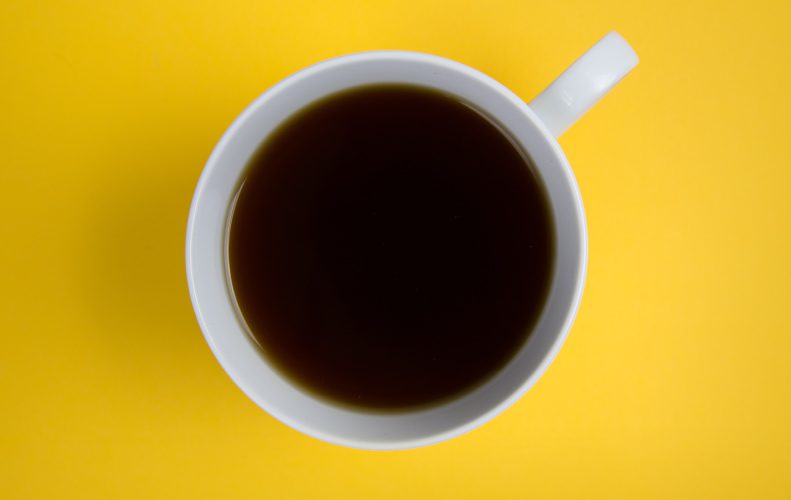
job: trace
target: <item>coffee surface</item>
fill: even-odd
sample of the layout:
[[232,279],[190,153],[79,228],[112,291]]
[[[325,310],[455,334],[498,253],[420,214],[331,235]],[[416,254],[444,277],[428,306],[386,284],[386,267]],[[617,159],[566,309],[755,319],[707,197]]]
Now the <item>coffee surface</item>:
[[356,88],[320,100],[291,117],[265,141],[246,167],[229,224],[228,261],[231,284],[242,318],[267,358],[288,378],[310,392],[336,404],[380,410],[408,409],[439,403],[469,391],[502,369],[527,339],[546,301],[552,274],[555,243],[551,212],[545,192],[526,155],[494,124],[475,109],[450,96],[425,88],[402,85],[381,85]]

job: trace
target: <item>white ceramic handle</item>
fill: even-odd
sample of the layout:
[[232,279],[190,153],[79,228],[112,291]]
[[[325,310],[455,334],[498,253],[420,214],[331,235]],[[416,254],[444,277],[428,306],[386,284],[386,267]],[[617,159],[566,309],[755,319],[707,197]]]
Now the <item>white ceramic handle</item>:
[[617,32],[610,32],[580,57],[540,94],[529,105],[550,130],[557,138],[581,117],[637,65],[639,58],[629,44]]

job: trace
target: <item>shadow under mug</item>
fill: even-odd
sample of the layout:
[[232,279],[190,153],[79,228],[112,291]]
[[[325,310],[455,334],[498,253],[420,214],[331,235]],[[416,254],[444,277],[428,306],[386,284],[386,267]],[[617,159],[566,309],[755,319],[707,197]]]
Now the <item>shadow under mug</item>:
[[[198,183],[191,206],[187,231],[186,252],[187,275],[192,304],[207,343],[230,378],[259,406],[284,423],[311,436],[337,444],[366,449],[401,449],[427,445],[451,438],[480,426],[507,408],[535,384],[560,350],[576,315],[583,289],[587,258],[587,235],[582,201],[572,170],[556,139],[638,64],[638,57],[623,38],[613,31],[600,40],[528,105],[498,82],[478,71],[448,59],[420,53],[397,51],[369,52],[339,57],[311,66],[283,80],[256,99],[229,127],[209,158]],[[313,102],[341,90],[374,83],[412,84],[438,89],[474,106],[504,128],[530,157],[547,190],[553,216],[556,238],[555,271],[546,305],[529,338],[510,362],[484,384],[452,401],[424,409],[394,413],[378,413],[345,408],[317,398],[298,387],[271,365],[247,331],[235,308],[227,276],[226,233],[229,212],[246,164],[265,138],[293,114]]]

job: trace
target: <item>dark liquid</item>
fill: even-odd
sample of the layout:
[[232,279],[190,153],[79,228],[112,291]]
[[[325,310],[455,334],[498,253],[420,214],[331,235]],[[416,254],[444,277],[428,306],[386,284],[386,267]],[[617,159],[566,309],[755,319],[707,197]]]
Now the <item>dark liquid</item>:
[[283,373],[309,391],[337,403],[373,409],[405,409],[438,402],[464,393],[499,371],[524,344],[545,303],[552,276],[554,244],[551,213],[544,191],[525,155],[488,119],[454,98],[429,89],[400,85],[359,87],[324,99],[298,113],[269,137],[248,165],[231,221],[229,244],[230,277],[237,302],[249,329],[267,356]]

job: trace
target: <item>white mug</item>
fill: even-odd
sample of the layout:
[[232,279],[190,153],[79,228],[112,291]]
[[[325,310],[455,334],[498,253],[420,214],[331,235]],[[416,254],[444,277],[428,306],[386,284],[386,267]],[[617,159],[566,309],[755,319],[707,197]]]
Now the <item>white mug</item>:
[[[638,64],[637,55],[619,34],[608,33],[529,104],[493,79],[463,64],[432,55],[399,51],[368,52],[339,57],[311,66],[281,81],[256,99],[233,123],[216,146],[201,175],[192,202],[187,230],[186,251],[187,276],[192,303],[203,334],[219,363],[243,392],[268,413],[295,429],[325,441],[353,447],[371,449],[400,449],[428,445],[454,437],[484,424],[512,404],[536,382],[555,357],[566,338],[577,311],[583,289],[587,258],[587,235],[582,200],[570,166],[556,139]],[[293,114],[316,100],[344,89],[374,83],[407,83],[438,89],[476,107],[506,130],[530,157],[547,190],[554,218],[556,246],[554,277],[545,307],[526,343],[501,371],[472,391],[452,401],[425,409],[395,413],[368,412],[334,405],[305,392],[274,368],[248,333],[236,311],[228,278],[226,233],[232,205],[246,164],[265,138]]]

